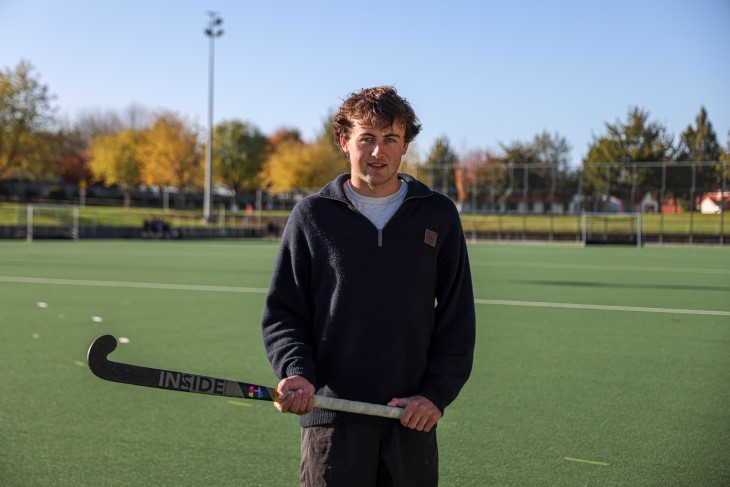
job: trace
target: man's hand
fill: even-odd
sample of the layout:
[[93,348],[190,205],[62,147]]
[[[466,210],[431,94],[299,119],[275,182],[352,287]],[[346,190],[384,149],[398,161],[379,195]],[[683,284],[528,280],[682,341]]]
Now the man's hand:
[[293,376],[281,380],[277,386],[277,390],[279,397],[279,402],[274,401],[274,405],[281,413],[292,413],[300,415],[308,413],[313,409],[315,388],[308,380],[300,376]]
[[393,398],[387,405],[393,407],[397,407],[406,408],[401,418],[401,424],[406,427],[420,431],[429,432],[442,417],[440,410],[428,399],[422,396],[414,396],[406,398]]

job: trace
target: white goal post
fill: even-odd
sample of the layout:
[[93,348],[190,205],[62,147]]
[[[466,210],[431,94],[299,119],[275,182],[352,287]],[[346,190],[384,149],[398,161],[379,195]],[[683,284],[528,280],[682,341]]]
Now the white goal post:
[[25,238],[28,243],[32,242],[36,239],[43,238],[47,238],[70,239],[75,241],[79,239],[79,207],[75,205],[28,204],[25,213]]
[[634,245],[638,247],[642,247],[644,243],[642,228],[642,214],[638,212],[612,213],[600,213],[584,212],[582,215],[582,245],[599,244],[628,245]]

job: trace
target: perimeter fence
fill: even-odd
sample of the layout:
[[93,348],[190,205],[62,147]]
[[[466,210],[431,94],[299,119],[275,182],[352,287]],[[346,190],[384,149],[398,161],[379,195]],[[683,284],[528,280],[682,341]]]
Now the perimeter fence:
[[[572,169],[548,164],[491,164],[467,167],[457,165],[427,166],[411,165],[402,169],[452,199],[460,210],[466,234],[471,239],[572,241],[581,242],[586,239],[584,214],[604,216],[606,238],[591,240],[619,243],[638,233],[644,242],[729,244],[730,240],[730,221],[725,217],[730,207],[730,191],[727,186],[730,166],[727,162],[645,162],[641,163],[595,163]],[[286,210],[305,195],[317,191],[313,189],[278,195],[268,195],[263,202],[266,208]]]
[[[475,238],[573,240],[585,239],[584,219],[577,217],[582,214],[641,215],[639,231],[645,242],[708,243],[724,244],[728,242],[730,222],[726,221],[726,214],[730,207],[730,192],[728,188],[728,162],[692,162],[650,163],[612,163],[590,164],[574,170],[563,169],[550,165],[520,164],[505,164],[479,168],[465,169],[454,168],[450,171],[440,168],[427,171],[425,176],[421,175],[432,187],[439,188],[458,202],[464,215],[472,215],[465,219],[465,227]],[[612,233],[620,240],[632,231],[630,226],[616,225]],[[620,221],[620,218],[606,218],[605,221]],[[611,237],[603,239],[608,242],[617,241]],[[478,214],[489,217],[485,222]]]
[[[606,163],[585,165],[579,168],[569,168],[546,164],[509,164],[493,163],[472,166],[446,165],[438,166],[404,165],[400,168],[452,199],[460,210],[467,237],[473,240],[497,240],[586,241],[586,235],[602,234],[591,241],[610,243],[634,242],[639,235],[643,242],[729,245],[730,239],[730,223],[726,215],[730,207],[730,191],[728,184],[730,165],[726,162],[650,162],[646,163]],[[285,224],[287,214],[296,203],[320,188],[303,188],[283,194],[272,194],[260,189],[251,193],[247,201],[226,205],[224,198],[219,198],[212,222],[201,223],[194,209],[188,213],[190,220],[176,210],[164,211],[168,221],[192,238],[276,236]],[[98,223],[83,208],[72,232],[50,233],[85,238],[121,235]],[[28,211],[15,208],[16,221],[4,223],[0,232],[1,239],[28,235]],[[56,225],[47,216],[36,218],[36,225],[65,226],[74,221],[72,212],[57,212],[62,222]],[[124,223],[128,231],[123,235],[131,238],[141,235],[142,219]],[[42,235],[44,229],[35,229],[36,235]],[[586,221],[590,221],[592,226],[587,233]],[[45,215],[52,213],[44,204]],[[595,231],[597,220],[602,231]],[[584,215],[595,215],[587,220]]]

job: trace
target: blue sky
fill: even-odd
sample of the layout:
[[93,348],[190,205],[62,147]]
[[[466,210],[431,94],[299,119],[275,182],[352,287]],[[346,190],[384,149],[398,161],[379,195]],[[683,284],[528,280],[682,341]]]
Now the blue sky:
[[319,132],[327,115],[351,92],[363,86],[392,84],[412,103],[425,127],[416,142],[417,151],[425,157],[435,138],[446,134],[457,153],[483,148],[499,153],[500,144],[529,139],[544,130],[564,136],[572,146],[571,161],[580,163],[594,135],[605,134],[605,123],[625,119],[630,106],[639,106],[677,137],[705,105],[721,144],[727,146],[730,127],[730,0],[502,1],[281,1],[0,0],[0,67],[13,68],[22,58],[30,61],[56,98],[60,116],[70,120],[87,111],[122,110],[132,104],[177,111],[204,127],[207,123],[208,41],[203,32],[209,9],[223,16],[225,33],[215,44],[215,121],[238,119],[250,121],[268,135],[283,126],[298,128],[308,140]]

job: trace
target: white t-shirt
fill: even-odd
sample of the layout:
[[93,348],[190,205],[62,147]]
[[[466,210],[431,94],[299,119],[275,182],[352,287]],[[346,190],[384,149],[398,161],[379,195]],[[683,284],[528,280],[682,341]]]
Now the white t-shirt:
[[392,194],[384,197],[369,197],[363,196],[355,192],[348,179],[343,186],[346,195],[350,200],[355,208],[372,222],[378,230],[382,230],[385,225],[398,209],[406,197],[407,191],[407,185],[400,181],[400,185],[399,190]]

